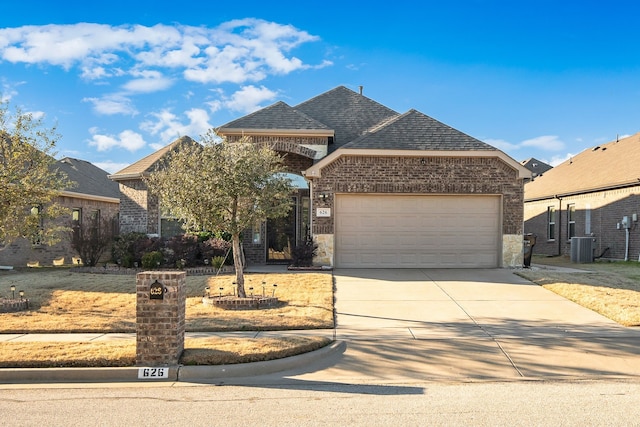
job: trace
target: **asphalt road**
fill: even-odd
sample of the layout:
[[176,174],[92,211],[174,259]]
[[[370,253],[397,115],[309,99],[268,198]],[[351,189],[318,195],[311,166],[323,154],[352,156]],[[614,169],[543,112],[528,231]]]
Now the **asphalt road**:
[[3,425],[14,426],[143,426],[329,426],[618,426],[640,426],[640,382],[617,381],[577,382],[496,382],[447,384],[437,383],[374,384],[319,383],[289,380],[240,386],[221,386],[180,383],[90,385],[0,385],[0,417]]

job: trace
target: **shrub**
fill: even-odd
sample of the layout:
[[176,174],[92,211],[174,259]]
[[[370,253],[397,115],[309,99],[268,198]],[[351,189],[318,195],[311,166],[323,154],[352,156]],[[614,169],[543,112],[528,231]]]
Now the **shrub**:
[[180,264],[182,268],[189,266],[197,265],[202,263],[202,257],[197,236],[189,235],[177,235],[167,240],[165,245],[168,264],[172,265],[176,265]]
[[292,250],[292,265],[295,267],[308,267],[313,265],[313,259],[317,252],[318,247],[311,238],[309,238],[303,242],[299,242]]
[[147,253],[142,256],[142,267],[146,269],[153,269],[158,267],[162,264],[163,260],[163,256],[162,252],[158,251],[153,251]]
[[225,261],[225,260],[224,256],[216,256],[212,258],[212,264],[215,269],[219,269],[224,265]]
[[226,264],[229,265],[233,264],[233,256],[232,251],[230,251],[232,244],[231,242],[217,237],[212,237],[200,243],[200,250],[202,259],[212,259],[215,257],[221,257],[224,259],[226,256]]
[[143,233],[133,232],[122,234],[116,238],[112,248],[112,260],[119,265],[128,268],[133,267],[135,261],[134,250],[135,242],[141,239],[145,239],[148,237]]

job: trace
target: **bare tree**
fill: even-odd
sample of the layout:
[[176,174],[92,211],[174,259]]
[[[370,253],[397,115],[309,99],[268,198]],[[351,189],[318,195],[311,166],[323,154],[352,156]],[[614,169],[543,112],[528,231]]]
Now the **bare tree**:
[[84,266],[95,266],[100,260],[102,256],[112,243],[114,238],[113,219],[102,219],[98,216],[94,216],[85,221],[74,221],[70,226],[71,230],[68,235],[71,247],[76,251]]

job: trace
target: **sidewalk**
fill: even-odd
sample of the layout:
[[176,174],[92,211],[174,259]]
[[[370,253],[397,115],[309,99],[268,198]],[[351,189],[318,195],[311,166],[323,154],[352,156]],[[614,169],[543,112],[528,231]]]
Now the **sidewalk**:
[[[293,382],[327,382],[381,384],[386,383],[410,383],[418,381],[478,381],[553,380],[640,379],[640,328],[626,328],[594,312],[565,299],[504,269],[468,270],[372,270],[335,270],[337,329],[325,330],[213,333],[188,333],[187,337],[223,336],[258,337],[293,335],[322,335],[336,340],[332,345],[312,353],[274,361],[240,365],[171,367],[167,381],[237,384]],[[0,383],[23,382],[138,381],[138,368],[0,370]],[[125,339],[135,340],[135,334],[17,334],[0,336],[0,342],[49,341],[95,341]]]

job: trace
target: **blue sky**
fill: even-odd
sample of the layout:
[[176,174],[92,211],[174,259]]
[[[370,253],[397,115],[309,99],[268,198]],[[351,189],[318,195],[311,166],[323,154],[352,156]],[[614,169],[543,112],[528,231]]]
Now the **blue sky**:
[[280,100],[292,106],[341,84],[356,91],[361,84],[365,95],[401,113],[414,108],[461,131],[493,145],[520,161],[532,157],[554,164],[595,145],[639,132],[640,54],[639,3],[631,1],[494,1],[488,0],[369,3],[342,1],[215,2],[135,1],[34,1],[1,3],[0,8],[0,96],[12,106],[42,116],[49,127],[56,124],[62,137],[57,145],[58,155],[85,159],[112,173],[186,134],[196,139],[206,131]]

